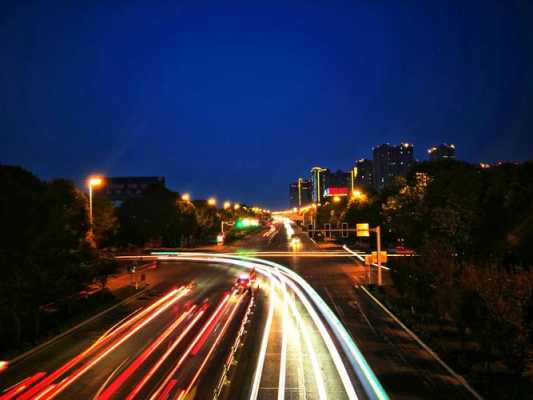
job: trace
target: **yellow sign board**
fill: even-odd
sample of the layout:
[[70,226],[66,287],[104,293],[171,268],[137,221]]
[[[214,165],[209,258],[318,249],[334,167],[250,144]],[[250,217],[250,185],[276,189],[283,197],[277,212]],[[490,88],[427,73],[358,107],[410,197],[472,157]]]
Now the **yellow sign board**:
[[[383,264],[387,263],[387,252],[385,251],[381,251],[380,253],[381,255],[380,260],[381,264]],[[374,250],[371,254],[372,263],[377,263],[377,252],[375,251]]]
[[367,223],[358,223],[360,224],[356,224],[356,233],[357,237],[369,237],[370,235],[369,224]]

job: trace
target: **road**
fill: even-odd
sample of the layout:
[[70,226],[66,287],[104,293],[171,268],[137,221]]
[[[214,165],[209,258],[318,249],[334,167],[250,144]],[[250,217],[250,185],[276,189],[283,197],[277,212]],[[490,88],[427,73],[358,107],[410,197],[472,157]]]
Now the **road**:
[[238,293],[231,290],[238,271],[205,264],[170,262],[151,276],[155,284],[141,295],[94,320],[12,366],[1,377],[1,385],[4,390],[0,399],[92,399],[128,398],[133,399],[162,398],[174,398],[188,392],[200,395],[213,391],[212,385],[201,385],[207,378],[214,382],[220,374],[220,368],[208,368],[210,361],[219,357],[218,350],[229,347],[227,341],[232,342],[251,299],[250,292]]
[[268,259],[289,267],[309,282],[335,313],[352,336],[389,396],[395,399],[469,399],[478,397],[445,367],[396,321],[381,308],[361,287],[370,281],[376,282],[376,270],[371,271],[348,253],[341,250],[324,252],[303,233],[294,227],[296,236],[301,240],[301,246],[295,250],[290,246],[286,231],[281,224],[276,227],[276,233],[265,239],[260,234],[250,239],[248,248],[250,255]]
[[[292,224],[279,223],[231,246],[218,248],[220,253],[231,251],[230,255],[195,254],[161,255],[160,267],[148,273],[149,289],[10,366],[0,377],[0,400],[17,399],[186,399],[206,399],[216,397],[223,399],[318,399],[393,398],[398,399],[439,398],[473,398],[467,388],[361,288],[369,278],[368,270],[344,250],[324,252]],[[232,289],[236,277],[250,267],[259,275],[251,290],[237,291]],[[293,249],[289,244],[290,235],[300,238],[302,244]]]

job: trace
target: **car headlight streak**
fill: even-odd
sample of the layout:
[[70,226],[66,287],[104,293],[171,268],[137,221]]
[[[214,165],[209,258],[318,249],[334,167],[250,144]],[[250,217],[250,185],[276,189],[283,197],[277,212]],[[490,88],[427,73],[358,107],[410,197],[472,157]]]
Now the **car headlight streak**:
[[[352,399],[357,399],[356,392],[337,348],[331,335],[320,316],[322,316],[341,347],[353,370],[361,382],[367,396],[371,399],[388,400],[388,396],[350,335],[334,313],[313,288],[301,277],[296,273],[288,268],[271,261],[243,256],[233,255],[217,255],[206,253],[175,253],[176,257],[183,260],[217,262],[235,265],[250,269],[254,268],[268,278],[271,282],[279,284],[283,281],[296,295],[308,312],[322,337],[334,362],[347,394]],[[288,228],[287,235],[293,229],[287,224]]]

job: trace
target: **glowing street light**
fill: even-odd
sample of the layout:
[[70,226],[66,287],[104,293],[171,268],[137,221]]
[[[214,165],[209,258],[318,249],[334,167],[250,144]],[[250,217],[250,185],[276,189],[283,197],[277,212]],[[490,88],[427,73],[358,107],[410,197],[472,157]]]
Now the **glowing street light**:
[[363,202],[365,201],[367,197],[366,194],[359,190],[355,190],[352,192],[352,196],[351,196],[353,200],[357,200]]
[[231,207],[231,203],[229,201],[225,201],[223,205],[223,208],[226,210],[230,208]]
[[98,176],[92,176],[88,178],[87,182],[89,189],[89,231],[92,236],[93,230],[93,188],[101,186],[103,183],[103,178]]
[[189,202],[191,198],[189,193],[184,193],[181,197],[182,200],[186,202]]
[[207,204],[210,206],[216,206],[216,202],[217,203],[215,198],[213,197],[212,197],[208,199]]
[[236,203],[234,206],[234,210],[239,210],[241,206],[239,205],[241,204]]

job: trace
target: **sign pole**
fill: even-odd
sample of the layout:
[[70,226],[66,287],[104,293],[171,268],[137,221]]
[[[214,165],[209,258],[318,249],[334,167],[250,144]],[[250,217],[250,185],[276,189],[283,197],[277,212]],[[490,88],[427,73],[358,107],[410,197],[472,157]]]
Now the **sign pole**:
[[381,257],[381,230],[379,225],[375,228],[377,243],[377,256],[378,276],[378,286],[382,286],[382,278]]

